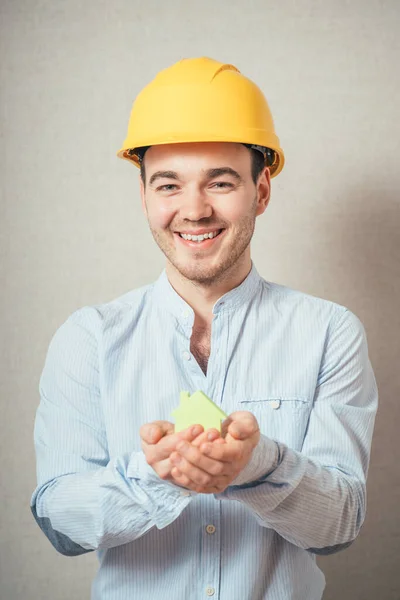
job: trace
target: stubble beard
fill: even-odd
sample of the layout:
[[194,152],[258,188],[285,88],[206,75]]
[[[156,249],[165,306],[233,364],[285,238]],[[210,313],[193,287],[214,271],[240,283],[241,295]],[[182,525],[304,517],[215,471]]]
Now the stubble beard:
[[176,271],[185,279],[191,282],[195,285],[200,285],[204,287],[209,287],[223,282],[230,278],[235,272],[239,266],[246,250],[250,243],[254,232],[256,215],[255,213],[257,198],[253,203],[251,213],[243,217],[237,228],[235,234],[230,241],[229,246],[224,248],[221,256],[216,264],[203,264],[203,253],[200,249],[198,253],[193,252],[193,260],[184,262],[178,259],[174,243],[165,231],[156,230],[149,226],[154,239],[161,250]]

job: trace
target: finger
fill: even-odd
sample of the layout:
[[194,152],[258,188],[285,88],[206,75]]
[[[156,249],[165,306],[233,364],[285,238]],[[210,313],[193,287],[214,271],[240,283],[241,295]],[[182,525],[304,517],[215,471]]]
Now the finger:
[[214,441],[220,438],[220,434],[218,430],[213,428],[211,429],[207,429],[207,430],[203,432],[194,439],[192,443],[194,447],[200,447],[201,444],[208,441]]
[[145,453],[147,462],[154,468],[157,463],[169,457],[171,453],[175,450],[177,444],[182,441],[190,442],[201,433],[203,427],[196,425],[176,434],[166,435],[160,439],[158,443],[149,445],[143,444],[143,449]]
[[[215,460],[204,455],[200,450],[200,449],[186,442],[180,442],[176,448],[176,452],[171,454],[171,463],[179,466],[178,462],[179,457],[183,457],[189,463],[194,467],[197,468],[206,473],[215,476],[219,476],[223,474],[226,466],[220,461]],[[188,473],[189,477],[192,476]]]
[[189,489],[191,489],[192,483],[189,478],[185,475],[181,473],[181,472],[177,467],[173,467],[171,471],[171,474],[175,483],[182,487]]
[[[209,486],[211,484],[213,477],[212,475],[204,471],[190,462],[184,457],[179,454],[174,452],[170,459],[173,467],[177,467],[180,472],[184,475],[194,484],[198,486],[205,487]],[[171,469],[171,475],[173,470]]]
[[202,426],[200,425],[194,425],[176,434],[179,438],[180,440],[184,440],[189,442],[193,442],[196,439],[201,435],[203,434],[204,430]]
[[232,438],[231,442],[217,443],[218,440],[212,443],[206,442],[200,447],[200,451],[204,456],[223,463],[231,463],[235,461],[240,460],[243,454],[245,442],[238,441]]
[[176,467],[173,467],[172,472],[173,482],[180,486],[198,493],[211,494],[217,494],[223,491],[227,486],[227,481],[212,482],[211,485],[204,486],[197,484],[192,481]]
[[219,438],[218,438],[212,443],[217,444],[224,444],[226,443],[224,439],[221,437]]
[[221,437],[225,438],[226,434],[227,434],[229,425],[230,425],[232,421],[233,420],[229,417],[222,422],[221,429]]
[[153,465],[151,465],[154,470],[161,479],[166,480],[170,479],[171,475],[171,468],[172,466],[170,461],[169,458],[159,461]]
[[229,416],[231,421],[228,426],[228,433],[237,440],[241,440],[248,439],[259,431],[258,423],[256,419],[253,414],[247,411],[238,411]]
[[155,421],[150,423],[144,424],[140,429],[140,436],[143,441],[148,444],[156,444],[163,437],[174,433],[174,425],[167,421]]
[[[148,444],[154,444],[159,442],[161,438],[175,433],[175,425],[167,421],[155,421],[144,425],[140,429],[140,435],[143,441]],[[191,441],[203,431],[202,425],[196,425],[175,434],[181,439],[186,439]]]

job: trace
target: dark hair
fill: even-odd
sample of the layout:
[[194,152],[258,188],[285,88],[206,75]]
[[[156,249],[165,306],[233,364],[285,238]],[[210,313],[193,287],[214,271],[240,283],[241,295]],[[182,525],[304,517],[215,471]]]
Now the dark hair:
[[[263,154],[259,151],[252,148],[248,148],[251,154],[251,173],[254,184],[257,184],[258,178],[261,173],[266,165],[265,158]],[[146,176],[144,160],[145,151],[146,152],[150,146],[139,148],[134,151],[140,158],[140,175],[142,179],[144,186],[146,181]]]
[[252,177],[254,184],[258,184],[257,183],[259,176],[265,167],[266,163],[264,155],[260,151],[250,148],[251,156],[251,171]]

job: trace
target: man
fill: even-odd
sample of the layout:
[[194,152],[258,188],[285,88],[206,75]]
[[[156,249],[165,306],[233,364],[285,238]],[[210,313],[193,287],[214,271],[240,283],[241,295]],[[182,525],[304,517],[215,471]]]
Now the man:
[[[266,210],[270,196],[270,178],[282,170],[284,159],[262,91],[232,66],[205,58],[184,60],[161,72],[140,94],[133,106],[128,135],[119,154],[141,168],[140,192],[152,235],[166,257],[166,269],[156,282],[104,305],[79,309],[58,330],[51,343],[41,381],[41,401],[37,415],[35,434],[39,483],[31,501],[35,518],[54,546],[66,556],[97,550],[101,564],[93,585],[93,600],[124,600],[130,598],[219,599],[320,600],[326,582],[316,563],[316,555],[334,553],[349,546],[357,536],[366,514],[366,484],[377,395],[364,329],[357,317],[344,307],[262,279],[251,262],[250,245],[256,218]],[[176,434],[170,415],[178,404],[180,390],[201,390],[229,415],[221,432],[196,425]]]

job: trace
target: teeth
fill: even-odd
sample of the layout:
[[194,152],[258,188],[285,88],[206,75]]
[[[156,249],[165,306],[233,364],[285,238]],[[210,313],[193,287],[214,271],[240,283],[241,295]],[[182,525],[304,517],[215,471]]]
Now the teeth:
[[220,231],[214,231],[216,232],[212,232],[198,235],[184,234],[182,233],[180,234],[183,239],[193,241],[200,242],[206,239],[211,239],[217,236],[219,232]]

